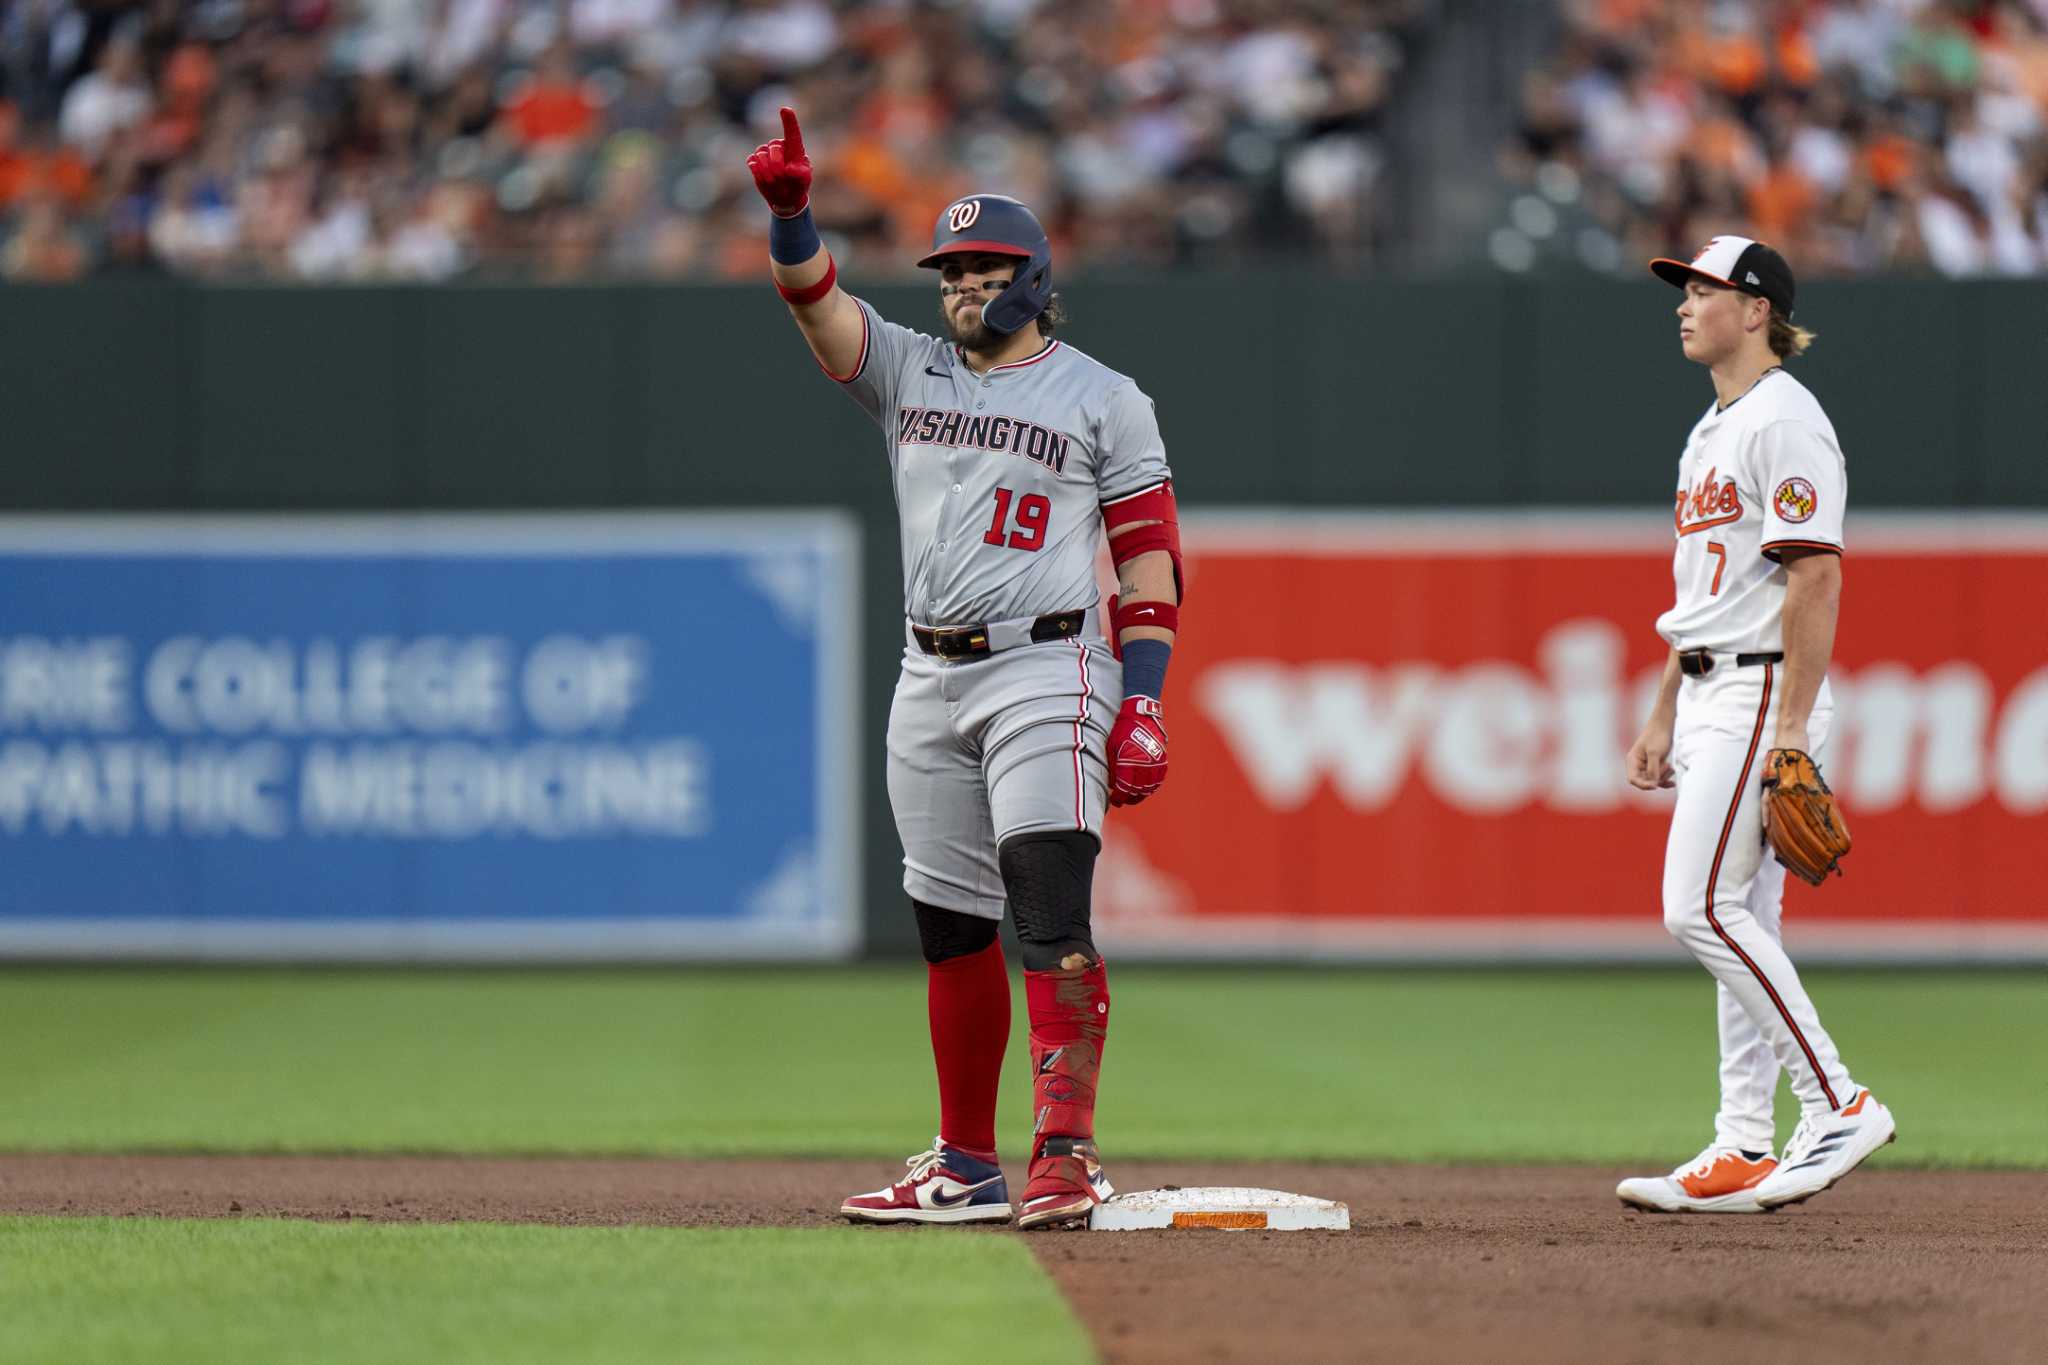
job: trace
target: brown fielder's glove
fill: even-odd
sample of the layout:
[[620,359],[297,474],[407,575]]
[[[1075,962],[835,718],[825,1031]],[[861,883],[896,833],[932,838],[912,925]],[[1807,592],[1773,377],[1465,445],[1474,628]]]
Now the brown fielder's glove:
[[1779,863],[1812,885],[1819,885],[1831,871],[1840,876],[1839,859],[1851,851],[1852,842],[1840,810],[1811,756],[1798,749],[1775,749],[1768,754],[1762,796],[1765,833]]

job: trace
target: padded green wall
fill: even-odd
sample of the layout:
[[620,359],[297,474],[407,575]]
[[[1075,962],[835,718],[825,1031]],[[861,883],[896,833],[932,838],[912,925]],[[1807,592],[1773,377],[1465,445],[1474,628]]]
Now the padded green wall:
[[[766,284],[756,287],[294,289],[167,284],[0,290],[0,374],[5,376],[0,498],[10,510],[846,506],[862,519],[869,584],[863,608],[870,939],[882,951],[910,945],[880,769],[880,740],[901,639],[894,513],[878,434],[815,368]],[[1072,342],[1133,377],[1154,397],[1184,503],[1409,506],[1527,504],[1664,506],[1684,433],[1711,397],[1704,375],[1677,354],[1673,291],[1653,281],[1352,281],[1303,271],[1085,282],[1068,287]],[[1798,314],[1821,338],[1795,370],[1822,396],[1842,436],[1857,508],[2048,506],[2048,283],[1921,281],[1812,283]],[[865,291],[887,316],[926,328],[937,314],[930,289],[898,286]]]

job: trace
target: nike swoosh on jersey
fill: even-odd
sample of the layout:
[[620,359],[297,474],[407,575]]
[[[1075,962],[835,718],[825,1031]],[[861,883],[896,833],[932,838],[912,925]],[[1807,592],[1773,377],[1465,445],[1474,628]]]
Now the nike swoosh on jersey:
[[962,1203],[978,1192],[994,1184],[1003,1178],[998,1175],[968,1187],[942,1179],[928,1187],[930,1204],[935,1207],[950,1207]]
[[945,378],[950,377],[949,372],[932,366],[926,366],[925,373],[936,377]]

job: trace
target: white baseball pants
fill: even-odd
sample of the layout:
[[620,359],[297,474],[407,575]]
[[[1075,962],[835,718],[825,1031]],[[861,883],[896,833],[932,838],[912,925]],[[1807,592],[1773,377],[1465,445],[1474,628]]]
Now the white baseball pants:
[[[1681,680],[1672,753],[1678,793],[1666,851],[1662,898],[1666,928],[1716,977],[1721,1089],[1716,1141],[1750,1150],[1771,1150],[1776,1139],[1771,1109],[1779,1070],[1784,1069],[1805,1113],[1828,1113],[1852,1101],[1857,1091],[1780,941],[1785,874],[1765,846],[1761,802],[1763,766],[1775,733],[1781,668],[1773,664],[1736,667],[1733,656],[1717,656],[1715,669],[1704,677]],[[1834,716],[1831,690],[1823,681],[1808,727],[1811,750],[1818,759]]]

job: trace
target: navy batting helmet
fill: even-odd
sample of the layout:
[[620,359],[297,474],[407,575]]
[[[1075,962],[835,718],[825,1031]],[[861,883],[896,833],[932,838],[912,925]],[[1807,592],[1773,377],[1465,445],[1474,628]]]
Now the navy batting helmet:
[[940,214],[934,228],[932,251],[918,262],[919,267],[938,268],[948,254],[960,253],[990,253],[1028,258],[1012,282],[1002,293],[982,306],[983,323],[998,333],[1011,334],[1023,328],[1043,311],[1052,297],[1051,256],[1048,236],[1034,214],[1017,199],[995,194],[974,194],[954,202]]

